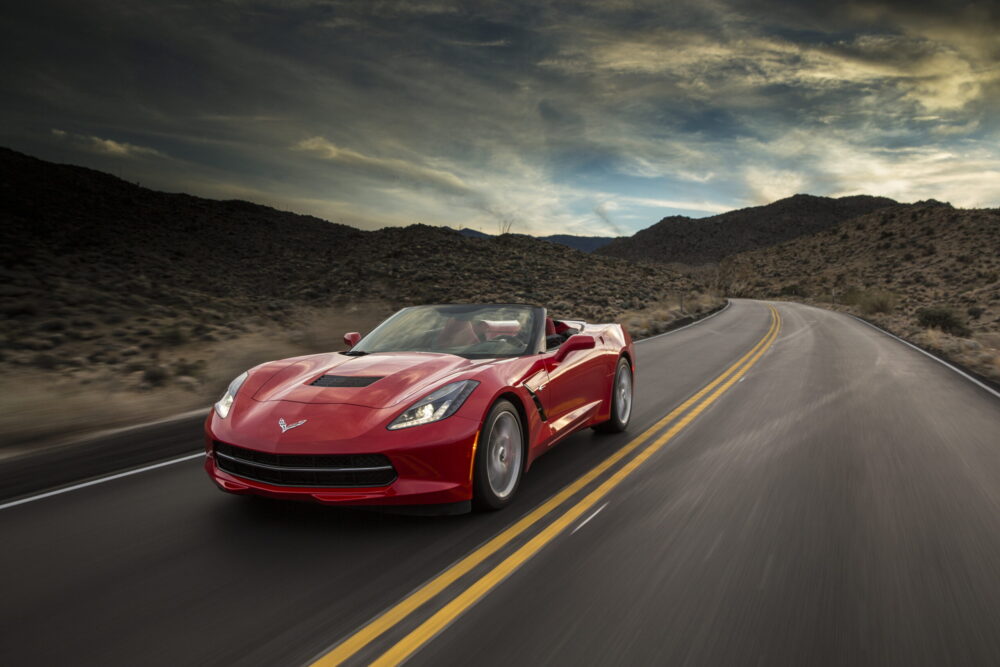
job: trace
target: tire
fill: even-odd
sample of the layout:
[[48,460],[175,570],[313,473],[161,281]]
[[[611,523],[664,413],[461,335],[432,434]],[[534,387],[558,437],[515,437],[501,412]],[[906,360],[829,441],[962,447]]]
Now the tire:
[[473,503],[477,510],[498,510],[510,503],[516,492],[523,474],[526,451],[524,431],[518,411],[512,403],[506,400],[500,400],[492,406],[485,421],[475,453],[473,488]]
[[612,388],[611,399],[611,417],[606,421],[594,427],[597,431],[607,433],[618,433],[623,432],[627,429],[632,413],[634,402],[634,380],[630,364],[624,357],[619,359]]

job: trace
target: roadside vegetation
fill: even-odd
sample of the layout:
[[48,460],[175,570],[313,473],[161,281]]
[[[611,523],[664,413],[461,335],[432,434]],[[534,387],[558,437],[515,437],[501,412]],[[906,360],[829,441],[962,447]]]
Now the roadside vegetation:
[[725,303],[725,299],[710,293],[693,292],[686,294],[679,294],[639,310],[626,311],[618,319],[636,340],[662,333],[700,318],[722,307]]
[[[301,308],[284,314],[280,321],[248,320],[238,334],[178,337],[173,327],[136,339],[135,353],[115,354],[117,348],[95,345],[93,354],[105,361],[88,363],[85,357],[68,366],[57,350],[35,354],[26,364],[8,364],[0,385],[0,434],[3,438],[0,459],[90,432],[134,424],[210,407],[231,379],[248,368],[268,360],[343,349],[342,334],[348,331],[368,332],[397,308],[385,302],[322,308]],[[625,311],[610,320],[623,322],[637,340],[695,319],[724,304],[724,299],[694,291],[662,299],[643,308]],[[554,303],[553,313],[556,317],[583,318],[567,300]]]
[[96,430],[125,426],[201,408],[208,409],[232,378],[248,368],[268,360],[342,349],[341,335],[348,331],[368,331],[389,313],[388,304],[367,304],[331,309],[305,309],[290,314],[282,323],[248,323],[247,330],[223,340],[191,340],[164,346],[151,336],[152,345],[129,357],[122,363],[90,363],[69,372],[55,372],[47,365],[8,366],[0,385],[0,433],[4,437],[0,457],[15,455],[32,448]]

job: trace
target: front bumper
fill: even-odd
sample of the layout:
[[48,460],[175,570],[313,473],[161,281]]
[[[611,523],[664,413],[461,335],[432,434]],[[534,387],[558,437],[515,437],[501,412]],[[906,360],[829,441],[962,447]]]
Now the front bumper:
[[[219,419],[213,411],[205,422],[206,450],[205,471],[221,490],[237,494],[249,494],[282,499],[308,500],[333,505],[396,506],[464,503],[472,498],[472,463],[479,422],[456,415],[435,423],[394,431],[387,430],[371,409],[354,406],[321,406],[298,404],[291,405],[281,402],[274,410],[295,419],[307,419],[322,425],[351,419],[378,424],[371,429],[356,429],[345,438],[324,437],[322,430],[297,429],[284,434],[275,426],[277,418],[264,420],[271,428]],[[215,441],[268,454],[323,455],[361,455],[380,454],[388,459],[395,471],[395,480],[381,486],[322,486],[282,485],[249,478],[221,469],[215,458]],[[360,409],[368,414],[350,415]]]

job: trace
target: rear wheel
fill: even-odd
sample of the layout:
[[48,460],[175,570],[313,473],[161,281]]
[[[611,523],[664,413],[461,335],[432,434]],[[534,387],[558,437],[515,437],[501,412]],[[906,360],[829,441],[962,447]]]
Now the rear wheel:
[[634,385],[631,367],[627,359],[621,358],[618,363],[612,388],[611,405],[611,415],[609,420],[596,426],[595,430],[610,433],[622,432],[626,430],[631,417],[634,397]]
[[475,454],[474,473],[474,504],[478,509],[497,510],[509,504],[519,485],[522,473],[525,453],[525,440],[519,415],[513,404],[505,400],[500,400],[491,408],[484,425]]

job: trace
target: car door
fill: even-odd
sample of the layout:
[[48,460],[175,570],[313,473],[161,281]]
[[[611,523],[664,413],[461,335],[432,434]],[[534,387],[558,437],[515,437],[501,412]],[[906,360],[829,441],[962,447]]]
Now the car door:
[[550,426],[555,432],[571,427],[591,413],[590,407],[597,401],[602,400],[601,389],[606,383],[606,366],[600,346],[596,349],[574,350],[562,359],[557,361],[558,348],[546,351],[546,367],[549,377],[549,388],[551,405]]

